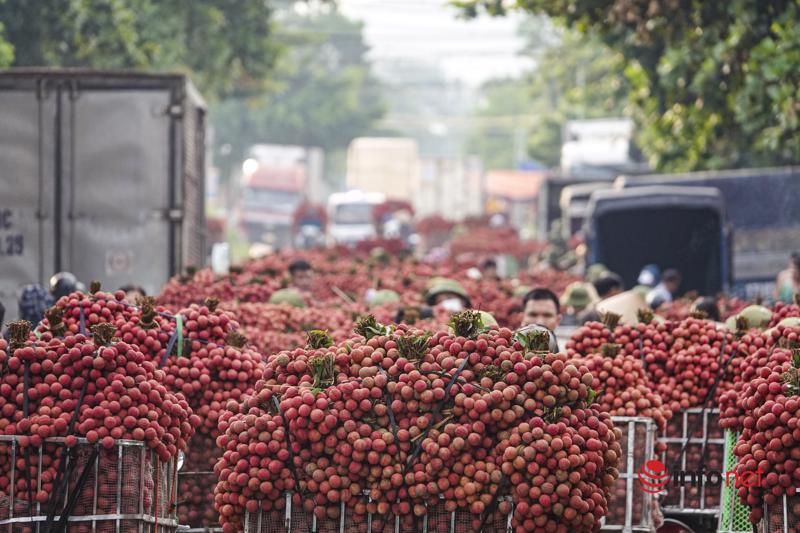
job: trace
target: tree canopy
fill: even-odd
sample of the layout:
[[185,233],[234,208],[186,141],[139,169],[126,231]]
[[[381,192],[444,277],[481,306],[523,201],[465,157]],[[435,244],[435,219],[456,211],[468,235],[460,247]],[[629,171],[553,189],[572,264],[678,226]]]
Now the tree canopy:
[[490,81],[482,87],[479,108],[475,111],[476,125],[470,134],[468,148],[482,157],[487,168],[511,168],[518,162],[519,134],[524,133],[522,150],[532,158],[548,166],[557,166],[560,158],[562,128],[567,120],[622,116],[626,104],[628,87],[622,71],[623,64],[621,55],[611,50],[596,38],[583,35],[574,30],[560,31],[553,27],[545,17],[533,17],[522,25],[520,32],[526,41],[525,54],[533,58],[536,64],[535,70],[522,78]]
[[182,71],[189,73],[206,96],[213,98],[260,89],[273,67],[278,51],[271,38],[271,7],[262,0],[217,1],[213,0],[39,0],[35,2],[24,0],[0,0],[0,65],[4,59],[9,66],[49,66],[82,67],[114,69],[129,68]]
[[332,7],[306,15],[290,14],[278,22],[276,36],[292,43],[277,63],[269,91],[251,98],[237,98],[224,101],[217,112],[220,135],[236,135],[235,129],[241,127],[241,117],[245,120],[245,131],[251,142],[268,142],[335,149],[346,148],[351,139],[366,132],[376,120],[382,116],[384,108],[380,84],[373,75],[366,57],[368,49],[362,36],[362,23],[347,19]]
[[[553,17],[567,26],[597,37],[622,56],[634,116],[637,120],[640,145],[654,167],[665,170],[686,170],[797,163],[800,159],[798,112],[800,108],[800,7],[796,0],[731,0],[723,3],[700,0],[653,0],[646,2],[631,0],[515,0],[510,8]],[[502,0],[456,0],[455,4],[469,17],[483,12],[504,15],[510,3]]]

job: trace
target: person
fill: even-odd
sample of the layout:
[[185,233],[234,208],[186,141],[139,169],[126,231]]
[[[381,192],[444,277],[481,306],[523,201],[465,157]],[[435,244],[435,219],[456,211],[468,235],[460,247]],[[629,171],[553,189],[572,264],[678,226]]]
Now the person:
[[564,309],[561,324],[565,325],[574,326],[582,324],[581,318],[593,303],[592,295],[587,287],[587,283],[576,281],[567,286],[561,298],[561,305]]
[[661,275],[659,267],[654,264],[648,264],[642,268],[637,279],[637,284],[653,288],[659,283]]
[[34,329],[42,319],[47,309],[52,306],[54,302],[54,298],[45,288],[38,284],[31,284],[22,288],[18,302],[19,316],[21,320],[25,320],[31,323]]
[[298,290],[304,292],[310,292],[313,285],[313,271],[311,266],[306,260],[298,259],[290,263],[288,269],[291,279],[291,285]]
[[487,258],[482,262],[480,266],[482,277],[484,279],[490,279],[495,280],[499,279],[498,273],[498,269],[496,260],[492,258]]
[[560,324],[562,318],[560,304],[557,296],[549,289],[540,287],[532,289],[523,298],[523,308],[522,327],[526,326],[536,324],[546,327],[550,331],[554,332]]
[[800,252],[793,252],[790,257],[790,260],[788,268],[780,272],[776,278],[775,293],[776,300],[782,301],[788,303],[792,302],[795,294],[800,292]]
[[79,290],[83,290],[83,284],[80,283],[75,275],[69,272],[63,271],[52,276],[49,281],[50,291],[54,300],[56,300],[71,293]]
[[691,309],[692,312],[702,312],[706,314],[709,320],[720,322],[721,316],[717,303],[713,297],[701,297],[693,302]]
[[618,274],[611,272],[606,272],[599,278],[593,284],[600,300],[605,299],[620,293],[624,290],[624,283],[622,279]]
[[676,269],[666,269],[661,277],[661,281],[647,294],[646,300],[653,310],[665,303],[669,303],[673,301],[673,296],[678,292],[682,279],[680,272]]
[[426,304],[432,307],[440,305],[452,313],[459,312],[471,307],[471,302],[469,297],[462,285],[456,281],[448,278],[440,278],[431,284],[425,295]]
[[408,306],[400,307],[396,312],[394,321],[396,324],[405,323],[412,325],[419,320],[426,320],[434,317],[432,310],[429,306],[422,305],[424,306]]
[[586,270],[585,276],[585,280],[590,283],[594,283],[598,279],[604,275],[608,270],[606,266],[600,263],[596,263],[589,266]]
[[123,286],[118,289],[125,293],[124,301],[129,305],[136,305],[137,299],[147,296],[146,291],[140,286],[135,285],[131,284],[128,284]]

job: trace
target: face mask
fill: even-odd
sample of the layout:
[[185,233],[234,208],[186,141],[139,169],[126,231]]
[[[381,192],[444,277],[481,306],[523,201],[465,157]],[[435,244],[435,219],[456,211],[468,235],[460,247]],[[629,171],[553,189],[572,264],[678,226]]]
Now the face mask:
[[453,313],[462,311],[464,308],[462,300],[459,298],[449,298],[439,303],[443,308],[449,312]]

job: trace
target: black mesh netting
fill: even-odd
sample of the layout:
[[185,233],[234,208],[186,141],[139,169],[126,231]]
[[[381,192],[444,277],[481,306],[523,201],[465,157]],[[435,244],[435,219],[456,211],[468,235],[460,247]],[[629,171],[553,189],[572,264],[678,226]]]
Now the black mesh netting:
[[[38,448],[29,445],[27,457],[13,441],[1,441],[0,446],[0,533],[40,533],[48,529],[48,519],[52,519],[54,528],[71,507],[65,529],[69,533],[155,533],[156,525],[159,532],[174,531],[175,482],[172,464],[158,462],[150,450],[139,444],[118,443],[109,449],[94,447],[83,442],[75,446],[66,454],[62,443],[48,442]],[[112,515],[145,515],[144,519],[116,519]],[[34,517],[34,522],[18,522],[19,517]]]
[[[294,504],[290,514],[291,532],[336,533],[413,533],[474,533],[480,530],[482,517],[474,515],[463,509],[448,511],[443,503],[436,506],[428,507],[426,515],[414,518],[410,515],[399,518],[390,513],[380,514],[364,497],[338,513],[326,510],[330,515],[314,520],[313,514],[300,505]],[[287,533],[285,509],[247,513],[245,520],[245,533]],[[506,533],[508,529],[510,502],[505,502],[502,507],[507,510],[498,509],[488,516],[483,527],[483,533]]]
[[800,496],[789,496],[779,499],[778,503],[774,505],[768,506],[766,514],[766,531],[763,533],[800,533]]

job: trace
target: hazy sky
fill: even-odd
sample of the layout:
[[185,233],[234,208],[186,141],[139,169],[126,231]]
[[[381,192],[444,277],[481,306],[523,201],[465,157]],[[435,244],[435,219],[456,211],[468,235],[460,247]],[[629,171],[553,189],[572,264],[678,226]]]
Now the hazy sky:
[[492,18],[483,16],[476,20],[467,21],[456,18],[456,10],[448,5],[446,0],[340,0],[339,5],[342,12],[351,17],[365,22],[365,37],[372,49],[371,53],[374,60],[404,58],[425,60],[439,66],[447,77],[475,86],[491,78],[518,74],[531,65],[529,61],[516,55],[523,42],[515,33],[520,17]]

